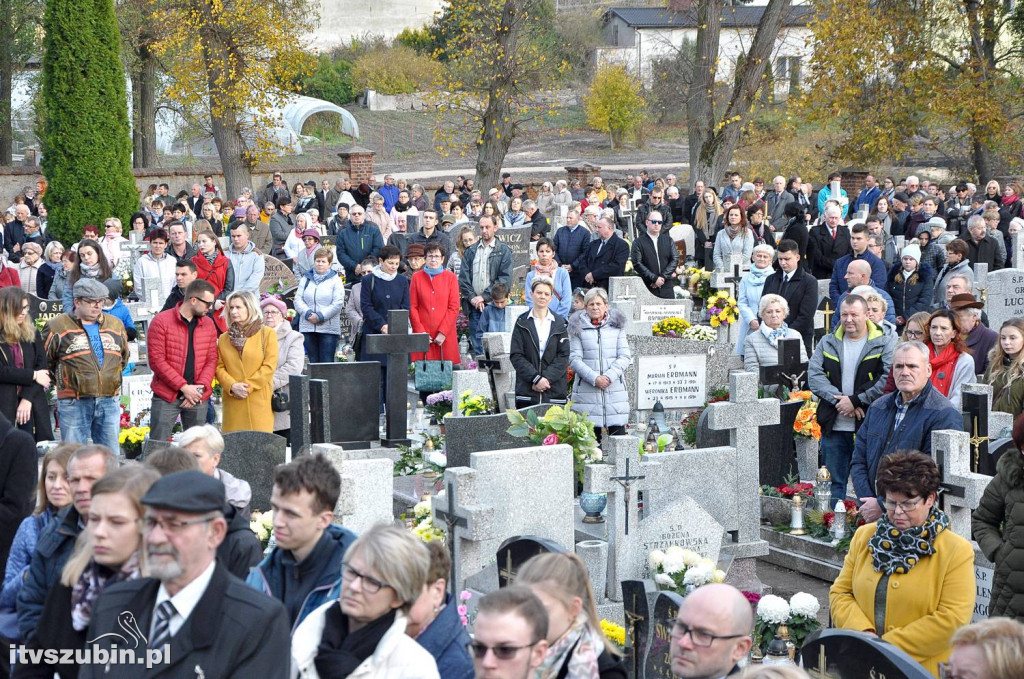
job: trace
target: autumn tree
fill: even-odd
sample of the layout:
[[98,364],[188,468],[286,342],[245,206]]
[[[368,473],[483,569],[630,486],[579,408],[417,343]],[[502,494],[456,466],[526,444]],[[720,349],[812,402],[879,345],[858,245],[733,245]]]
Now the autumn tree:
[[950,0],[916,0],[910,15],[908,5],[892,0],[864,3],[860,0],[814,0],[817,15],[812,23],[814,56],[811,62],[801,106],[811,120],[832,127],[839,143],[835,153],[856,163],[885,162],[917,149],[941,153],[955,167],[969,172],[983,183],[998,173],[1007,147],[1017,146],[1024,109],[1020,99],[1021,43],[1008,40],[1009,4],[999,0],[958,1]]
[[[439,23],[441,47],[435,55],[443,62],[443,69],[432,89],[441,121],[436,136],[439,152],[447,153],[459,146],[460,132],[476,150],[476,183],[482,187],[497,185],[502,164],[513,140],[526,126],[549,112],[542,95],[564,66],[563,62],[550,56],[555,50],[552,26],[554,10],[551,0],[446,0]],[[461,124],[451,125],[452,116]]]
[[593,79],[588,93],[584,98],[584,106],[588,125],[596,130],[609,133],[612,147],[622,147],[624,136],[634,130],[643,122],[646,106],[639,81],[630,75],[622,65],[605,65],[598,69]]
[[117,0],[117,13],[122,50],[122,59],[131,81],[131,118],[132,122],[133,166],[137,168],[154,167],[156,163],[156,117],[158,93],[157,77],[159,68],[157,56],[154,51],[157,37],[166,27],[161,0]]
[[13,150],[12,94],[13,76],[16,68],[24,66],[28,59],[38,53],[40,44],[39,33],[43,11],[43,0],[0,0],[0,35],[4,36],[0,44],[0,165],[11,165]]
[[724,176],[739,142],[744,128],[752,117],[773,49],[790,6],[790,0],[770,0],[765,7],[750,46],[738,61],[728,98],[721,102],[716,92],[716,76],[720,68],[720,45],[723,11],[732,11],[733,6],[725,0],[694,0],[697,22],[696,51],[687,104],[689,149],[691,177],[702,178],[709,182],[717,182]]
[[105,217],[116,216],[125,222],[139,206],[139,196],[131,170],[131,145],[124,73],[119,56],[119,39],[113,0],[48,0],[45,9],[43,55],[40,140],[43,155],[42,168],[49,182],[46,203],[49,210],[48,231],[67,245],[79,239],[82,225],[89,222],[100,224]]
[[158,57],[165,58],[169,80],[166,89],[166,98],[188,121],[212,134],[222,166],[228,195],[236,195],[243,187],[251,186],[253,167],[279,150],[273,133],[279,118],[277,110],[284,102],[297,75],[310,75],[315,63],[313,56],[302,49],[304,42],[300,37],[313,31],[318,21],[311,0],[167,0],[167,7],[162,10],[169,31],[155,43],[154,50]]

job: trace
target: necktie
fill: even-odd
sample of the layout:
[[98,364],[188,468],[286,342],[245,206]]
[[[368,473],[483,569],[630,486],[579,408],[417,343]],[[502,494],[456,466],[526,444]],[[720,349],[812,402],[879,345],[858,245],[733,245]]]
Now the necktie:
[[596,254],[599,256],[605,243],[604,239],[599,242],[599,246]]
[[150,648],[159,648],[170,636],[169,624],[171,619],[175,614],[176,610],[170,600],[166,600],[157,607],[156,614],[156,622],[152,639],[149,645]]

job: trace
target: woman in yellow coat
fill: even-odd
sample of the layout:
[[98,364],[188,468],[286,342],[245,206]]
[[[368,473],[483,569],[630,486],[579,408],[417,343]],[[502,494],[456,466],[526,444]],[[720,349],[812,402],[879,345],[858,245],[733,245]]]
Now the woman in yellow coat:
[[949,518],[934,505],[939,487],[939,472],[931,457],[918,452],[904,452],[887,455],[878,466],[877,494],[884,499],[885,512],[877,523],[862,526],[856,532],[842,570],[830,591],[831,616],[834,627],[873,633],[909,654],[937,677],[938,665],[948,659],[952,634],[971,620],[975,602],[974,554],[970,542],[949,530]]
[[264,326],[262,313],[253,293],[248,291],[235,291],[227,297],[227,310],[228,330],[218,339],[218,358],[216,377],[222,386],[223,396],[223,432],[246,430],[273,432],[274,420],[271,404],[272,382],[278,359],[278,341],[274,331]]

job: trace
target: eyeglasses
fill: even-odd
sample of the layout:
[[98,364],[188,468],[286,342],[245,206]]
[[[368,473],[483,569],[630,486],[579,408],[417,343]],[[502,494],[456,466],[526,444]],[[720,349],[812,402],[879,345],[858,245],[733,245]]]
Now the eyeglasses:
[[895,502],[886,499],[883,504],[888,513],[893,513],[898,509],[907,514],[915,509],[923,502],[924,498],[919,498],[915,501]]
[[374,578],[361,573],[346,563],[342,563],[342,579],[351,582],[357,579],[362,580],[364,590],[369,594],[375,594],[385,587],[392,587],[391,585],[382,582]]
[[263,311],[264,317],[275,316],[282,316],[281,311],[274,309],[268,309]]
[[496,646],[494,647],[479,643],[474,642],[468,643],[466,647],[468,652],[477,660],[483,660],[489,651],[493,652],[496,658],[500,660],[509,660],[515,657],[519,651],[527,648],[531,648],[540,642],[539,640],[530,644],[522,646]]
[[691,641],[695,646],[704,647],[710,647],[715,640],[740,638],[746,636],[745,634],[725,635],[717,635],[691,628],[674,618],[669,618],[665,620],[665,625],[671,627],[671,636],[675,639],[681,640],[685,636],[689,634]]
[[919,339],[924,337],[924,331],[918,331],[906,330],[905,333],[908,338],[917,338]]
[[77,298],[80,303],[91,306],[102,306],[107,303],[107,299],[95,299]]
[[165,534],[176,534],[183,530],[186,526],[208,523],[216,517],[206,517],[197,519],[185,520],[159,519],[155,517],[148,516],[136,521],[143,533],[151,533],[158,525]]

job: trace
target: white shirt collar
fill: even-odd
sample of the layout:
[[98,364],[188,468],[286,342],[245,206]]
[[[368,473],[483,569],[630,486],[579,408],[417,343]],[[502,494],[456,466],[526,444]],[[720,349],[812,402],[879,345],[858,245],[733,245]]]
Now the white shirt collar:
[[164,601],[169,599],[177,612],[170,621],[169,629],[172,636],[178,631],[191,614],[209,585],[216,565],[215,558],[204,571],[172,597],[162,582],[160,586],[154,606],[154,611]]

